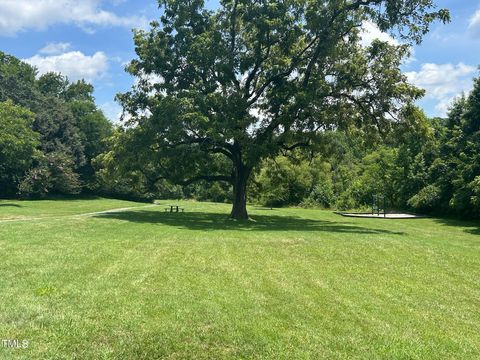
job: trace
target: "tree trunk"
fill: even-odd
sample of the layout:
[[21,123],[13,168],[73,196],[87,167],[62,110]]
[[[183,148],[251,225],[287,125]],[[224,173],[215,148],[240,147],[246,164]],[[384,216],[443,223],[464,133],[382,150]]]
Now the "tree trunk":
[[236,220],[246,220],[249,218],[246,206],[247,204],[247,187],[248,179],[250,175],[251,171],[242,165],[235,168],[235,176],[233,189],[234,195],[233,205],[230,217]]

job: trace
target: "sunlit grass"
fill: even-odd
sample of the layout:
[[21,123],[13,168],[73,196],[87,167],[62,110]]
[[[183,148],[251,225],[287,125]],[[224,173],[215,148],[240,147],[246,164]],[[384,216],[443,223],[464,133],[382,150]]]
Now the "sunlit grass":
[[[0,359],[215,359],[219,358],[280,359],[308,358],[315,359],[476,359],[480,357],[480,224],[427,219],[415,220],[353,219],[318,210],[250,208],[253,221],[237,222],[228,219],[229,205],[184,202],[185,214],[165,214],[163,205],[152,207],[122,201],[98,199],[94,200],[39,202],[0,202],[0,218],[27,217],[36,220],[0,223],[0,339],[30,340],[28,349],[0,349]],[[73,215],[136,206],[135,210],[88,216]],[[21,206],[3,206],[8,203]]]

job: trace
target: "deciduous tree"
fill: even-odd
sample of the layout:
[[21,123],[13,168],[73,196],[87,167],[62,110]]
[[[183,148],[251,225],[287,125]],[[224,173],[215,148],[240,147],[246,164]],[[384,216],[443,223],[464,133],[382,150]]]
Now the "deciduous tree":
[[[159,22],[153,22],[149,31],[136,31],[134,38],[138,58],[132,61],[127,70],[139,80],[133,90],[118,97],[130,116],[122,150],[129,159],[139,158],[138,166],[153,179],[166,178],[178,184],[189,184],[199,180],[228,182],[233,185],[234,198],[231,218],[246,219],[247,184],[254,168],[265,158],[312,144],[318,132],[328,129],[339,129],[353,124],[372,132],[383,131],[403,107],[422,95],[422,91],[410,86],[400,70],[401,61],[409,54],[409,43],[419,43],[434,20],[448,21],[448,11],[437,9],[433,0],[221,0],[217,10],[207,10],[203,0],[159,0],[163,13]],[[396,46],[378,40],[367,46],[361,42],[361,30],[367,21],[402,40],[404,44]]]

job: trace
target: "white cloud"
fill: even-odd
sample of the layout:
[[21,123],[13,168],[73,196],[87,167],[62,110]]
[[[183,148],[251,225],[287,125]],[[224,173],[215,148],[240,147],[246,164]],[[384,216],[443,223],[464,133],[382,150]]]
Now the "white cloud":
[[469,24],[469,29],[473,36],[478,37],[480,37],[480,10],[477,10],[471,18],[470,17]]
[[73,51],[58,55],[46,56],[36,55],[30,58],[23,60],[26,62],[38,68],[40,75],[49,72],[55,72],[63,74],[73,81],[81,79],[91,82],[103,76],[106,72],[108,68],[108,57],[102,52],[98,52],[91,56],[86,55],[78,51]]
[[411,83],[426,90],[426,98],[431,99],[437,102],[436,108],[438,116],[444,116],[447,112],[448,108],[451,104],[452,100],[463,92],[467,92],[471,90],[472,86],[472,78],[476,71],[475,67],[460,63],[456,65],[452,64],[440,64],[426,63],[421,66],[420,72],[407,72],[406,75]]
[[65,53],[65,52],[71,48],[71,44],[69,43],[48,43],[45,47],[40,50],[41,55],[42,54],[51,55],[56,55]]
[[141,16],[120,16],[108,11],[102,10],[100,6],[101,0],[84,0],[80,1],[74,0],[0,0],[0,35],[13,35],[19,32],[30,29],[43,30],[54,24],[74,24],[87,31],[93,32],[96,26],[114,26],[137,27],[144,27],[147,22],[146,18]]
[[364,21],[362,25],[361,36],[361,44],[364,46],[368,46],[376,39],[382,41],[387,42],[392,45],[397,45],[401,44],[397,40],[387,33],[383,32],[379,29],[377,25],[370,21]]
[[101,105],[100,107],[106,117],[112,122],[117,124],[121,122],[120,120],[123,112],[122,107],[116,102],[111,101],[113,102],[107,102]]

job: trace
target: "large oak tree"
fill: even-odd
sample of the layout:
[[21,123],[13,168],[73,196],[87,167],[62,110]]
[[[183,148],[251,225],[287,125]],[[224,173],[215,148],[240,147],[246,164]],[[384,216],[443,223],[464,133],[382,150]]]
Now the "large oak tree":
[[[448,11],[437,8],[432,0],[221,0],[218,9],[208,11],[203,0],[166,0],[158,2],[163,11],[160,21],[152,23],[149,31],[136,31],[134,38],[138,57],[126,69],[138,79],[132,91],[118,96],[129,119],[115,152],[125,167],[137,167],[152,181],[166,178],[177,184],[189,184],[196,181],[225,181],[233,185],[234,199],[231,216],[236,219],[246,219],[247,183],[252,172],[262,159],[312,144],[317,134],[325,130],[356,126],[372,132],[381,131],[394,121],[402,108],[422,95],[421,91],[408,84],[400,69],[403,59],[409,55],[409,44],[419,43],[434,20],[449,21]],[[375,26],[400,40],[401,46],[378,41],[367,44],[362,40],[362,30],[366,25]]]

